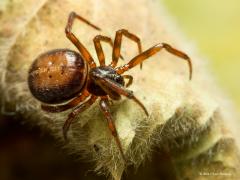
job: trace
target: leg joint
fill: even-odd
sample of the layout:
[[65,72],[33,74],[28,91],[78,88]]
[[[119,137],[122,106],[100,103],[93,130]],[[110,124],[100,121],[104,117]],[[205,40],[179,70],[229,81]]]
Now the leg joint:
[[134,96],[133,91],[128,91],[127,97],[131,99],[135,97]]
[[69,17],[73,17],[77,15],[76,14],[73,10],[69,15]]
[[98,35],[94,37],[93,41],[96,42],[100,41],[100,35]]
[[71,29],[68,25],[65,29],[65,32],[66,36],[70,36],[71,33],[72,35]]
[[121,29],[116,32],[118,34],[128,33],[128,30],[124,29]]

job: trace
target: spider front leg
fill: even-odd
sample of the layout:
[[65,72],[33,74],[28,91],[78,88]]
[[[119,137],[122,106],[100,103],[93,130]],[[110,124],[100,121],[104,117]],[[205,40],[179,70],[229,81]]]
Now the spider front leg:
[[116,68],[117,73],[120,74],[121,74],[130,69],[134,67],[140,63],[141,63],[145,60],[152,56],[163,49],[167,50],[168,52],[185,60],[188,62],[189,70],[189,78],[191,81],[192,75],[192,66],[191,59],[184,53],[176,49],[165,43],[161,43],[152,47],[138,55],[131,60],[130,61],[130,62],[120,67]]
[[92,67],[96,67],[96,65],[92,57],[88,51],[84,46],[76,37],[72,32],[72,29],[73,23],[76,18],[81,21],[87,24],[97,30],[100,30],[100,28],[94,25],[87,20],[80,16],[74,12],[71,12],[69,16],[67,24],[65,30],[66,35],[69,40],[76,46],[83,57],[88,63],[92,69]]
[[135,97],[132,91],[128,90],[122,86],[122,85],[111,80],[110,79],[101,77],[101,75],[95,74],[94,75],[92,78],[93,78],[96,84],[97,84],[109,95],[114,95],[109,97],[113,97],[117,95],[121,95],[125,96],[130,99],[131,99],[137,103],[144,111],[147,116],[149,115],[147,110],[143,104]]
[[112,46],[113,46],[113,44],[112,39],[106,36],[98,35],[93,39],[94,43],[94,44],[99,61],[100,65],[101,66],[105,66],[105,56],[102,48],[101,41],[108,43]]
[[[105,56],[102,48],[101,41],[108,43],[112,48],[113,46],[113,42],[111,38],[106,36],[98,35],[92,40],[94,41],[94,45],[96,50],[97,55],[99,60],[100,66],[105,66]],[[123,59],[123,58],[120,54],[120,58]]]
[[114,123],[113,120],[109,107],[109,102],[107,97],[101,97],[101,99],[99,103],[101,109],[107,121],[109,129],[111,132],[111,133],[115,140],[120,151],[122,157],[125,162],[126,162],[126,160],[123,150],[118,134]]
[[69,129],[70,126],[75,119],[76,116],[80,113],[86,110],[87,109],[96,101],[97,97],[95,96],[91,96],[91,98],[79,106],[75,108],[74,109],[68,116],[68,118],[65,122],[63,126],[63,135],[66,142],[67,139],[67,133]]
[[[120,56],[120,52],[122,41],[122,37],[123,35],[130,39],[131,40],[137,43],[138,47],[139,54],[142,53],[142,48],[140,38],[133,34],[129,32],[125,29],[121,29],[116,32],[115,40],[114,41],[112,57],[112,61],[110,65],[110,66],[115,67],[116,67],[116,66],[118,62],[118,60]],[[142,67],[142,63],[140,67],[141,69]]]

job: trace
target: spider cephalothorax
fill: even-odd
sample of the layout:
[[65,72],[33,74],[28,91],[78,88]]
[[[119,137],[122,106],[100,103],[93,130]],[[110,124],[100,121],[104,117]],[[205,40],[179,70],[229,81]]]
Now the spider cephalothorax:
[[110,81],[112,81],[120,86],[124,86],[124,78],[115,71],[112,67],[108,66],[99,66],[101,67],[92,68],[89,73],[89,77],[90,79],[87,88],[90,93],[95,95],[98,96],[105,96],[109,95],[111,99],[118,100],[121,98],[120,94],[116,92],[107,86],[102,83],[101,84],[101,79],[106,79]]

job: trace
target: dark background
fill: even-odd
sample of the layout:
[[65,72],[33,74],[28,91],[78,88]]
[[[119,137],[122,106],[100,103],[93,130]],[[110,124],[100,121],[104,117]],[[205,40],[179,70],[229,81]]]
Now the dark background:
[[[57,144],[53,137],[46,133],[44,135],[39,127],[30,127],[26,124],[22,124],[21,117],[16,118],[5,116],[1,116],[0,123],[0,180],[49,180],[47,179],[56,180],[73,180],[77,179],[92,180],[99,180],[106,179],[106,177],[97,175],[93,172],[93,163],[82,160],[82,162],[75,160],[80,158],[73,155],[68,155],[65,151],[61,149],[61,145]],[[134,180],[135,179],[139,180],[144,179],[152,180],[165,179],[176,179],[173,171],[173,167],[170,159],[167,154],[156,149],[153,154],[152,160],[146,163],[136,171],[130,166],[125,174],[124,173],[123,179],[130,180],[128,179]]]

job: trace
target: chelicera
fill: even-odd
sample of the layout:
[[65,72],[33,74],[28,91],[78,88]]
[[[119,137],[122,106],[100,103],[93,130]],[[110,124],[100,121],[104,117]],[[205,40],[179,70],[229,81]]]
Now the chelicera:
[[[87,24],[97,30],[101,30],[99,28],[74,12],[71,12],[69,16],[65,30],[66,36],[76,47],[80,53],[67,49],[58,49],[50,51],[40,55],[33,63],[29,71],[28,82],[30,90],[35,98],[42,102],[42,109],[49,112],[61,112],[73,108],[72,112],[68,116],[63,126],[63,134],[65,139],[67,139],[67,133],[76,116],[87,109],[98,99],[100,99],[99,104],[101,110],[107,121],[109,129],[114,137],[123,159],[126,161],[122,147],[110,110],[110,100],[120,100],[121,96],[122,95],[136,102],[143,110],[148,117],[148,111],[141,102],[134,96],[133,92],[125,88],[132,84],[133,78],[131,75],[123,75],[123,73],[134,67],[163,49],[176,56],[180,57],[188,62],[190,74],[190,80],[192,75],[192,66],[190,58],[184,53],[176,49],[165,43],[160,43],[142,52],[141,41],[137,36],[124,29],[117,30],[114,42],[110,37],[98,35],[93,39],[100,66],[97,66],[89,52],[84,46],[76,37],[72,32],[72,26],[75,19],[77,19]],[[121,58],[120,50],[123,36],[124,36],[137,43],[139,54],[133,58],[123,66],[117,67],[118,60]],[[112,62],[108,65],[105,64],[105,58],[101,44],[101,42],[105,42],[111,45],[113,49],[112,54]],[[125,82],[126,78],[128,80],[127,85]]]

